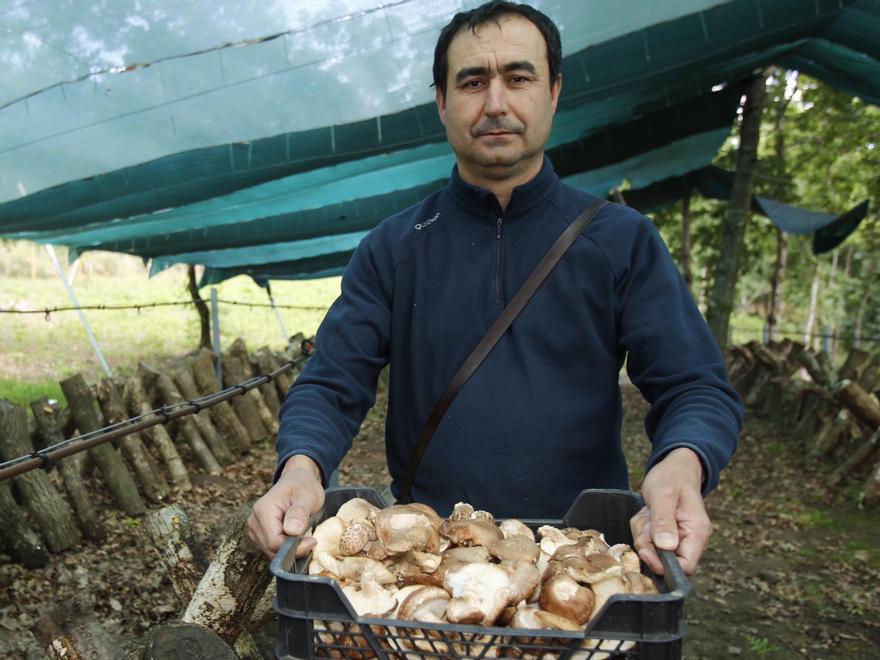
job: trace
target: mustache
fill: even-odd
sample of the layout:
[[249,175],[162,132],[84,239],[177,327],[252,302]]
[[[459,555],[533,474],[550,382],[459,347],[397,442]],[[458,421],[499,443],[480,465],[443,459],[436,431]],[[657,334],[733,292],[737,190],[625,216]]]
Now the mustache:
[[519,134],[523,133],[524,129],[524,125],[506,118],[485,118],[470,131],[474,137],[479,137],[488,133],[497,132],[501,131]]

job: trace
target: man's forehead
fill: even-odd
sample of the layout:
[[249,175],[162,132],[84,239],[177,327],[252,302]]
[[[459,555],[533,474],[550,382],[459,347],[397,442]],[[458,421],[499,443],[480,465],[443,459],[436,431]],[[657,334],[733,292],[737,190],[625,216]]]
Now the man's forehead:
[[475,32],[466,27],[456,35],[450,45],[448,52],[448,67],[453,73],[463,66],[480,65],[497,65],[500,69],[507,63],[517,61],[530,61],[535,67],[542,68],[547,66],[546,44],[540,31],[531,21],[516,15],[500,16],[498,21],[491,21],[477,26]]

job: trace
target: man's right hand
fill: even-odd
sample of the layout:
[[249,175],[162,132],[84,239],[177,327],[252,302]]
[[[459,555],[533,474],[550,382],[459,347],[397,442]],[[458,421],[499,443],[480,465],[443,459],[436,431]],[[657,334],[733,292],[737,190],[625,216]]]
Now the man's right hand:
[[[306,532],[309,518],[314,513],[320,510],[324,501],[324,491],[322,486],[320,469],[312,459],[303,455],[294,455],[286,461],[280,477],[270,490],[254,504],[253,510],[248,520],[248,534],[252,541],[261,548],[270,559],[277,553],[287,536],[301,536]],[[315,546],[315,540],[307,536],[300,543],[296,553],[298,557],[304,556]]]

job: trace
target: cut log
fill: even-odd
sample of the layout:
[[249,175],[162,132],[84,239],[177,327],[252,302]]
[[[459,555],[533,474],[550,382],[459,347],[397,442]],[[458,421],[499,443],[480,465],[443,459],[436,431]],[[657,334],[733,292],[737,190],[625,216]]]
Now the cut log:
[[152,627],[126,656],[126,660],[208,660],[237,660],[238,657],[231,647],[212,631],[205,627],[195,624],[175,622]]
[[154,546],[159,554],[161,562],[171,580],[182,607],[188,604],[208,565],[202,549],[186,513],[179,506],[167,506],[148,515],[145,521],[145,527]]
[[[219,474],[222,470],[219,461],[203,439],[197,424],[195,415],[186,415],[177,419],[179,437],[183,437],[201,466],[208,474]],[[144,383],[147,377],[153,381],[162,404],[168,406],[181,402],[185,400],[179,390],[170,377],[154,372],[141,363],[138,368],[138,375]],[[230,464],[232,457],[224,443],[218,449],[223,453],[224,465]]]
[[880,504],[880,461],[872,469],[870,475],[863,486],[860,496],[860,499],[863,505],[870,508],[874,508]]
[[[230,448],[236,455],[240,455],[249,449],[251,442],[248,432],[236,415],[232,407],[227,400],[210,406],[212,420],[226,440]],[[192,374],[200,395],[208,395],[218,392],[220,388],[215,372],[211,352],[202,350],[191,365]]]
[[[13,483],[21,495],[23,501],[42,533],[50,552],[59,553],[80,543],[81,535],[70,506],[51,482],[45,471],[36,468],[14,478]],[[5,460],[11,460],[33,453],[33,449],[27,427],[27,414],[25,409],[5,399],[0,399],[0,456]]]
[[[255,358],[250,355],[243,339],[237,338],[231,345],[228,350],[228,355],[240,358],[247,378],[251,378],[261,374]],[[276,422],[276,429],[272,432],[277,432],[277,420],[280,409],[280,402],[278,398],[278,394],[274,383],[270,381],[259,386],[258,388],[265,403],[272,415],[272,419]]]
[[848,408],[858,418],[869,426],[872,430],[880,426],[880,405],[872,394],[867,393],[856,383],[849,381],[843,381],[834,389],[834,396],[840,403]]
[[[168,486],[142,441],[140,433],[132,433],[119,439],[119,446],[133,471],[144,495],[150,501],[156,503],[162,502],[167,496],[169,492]],[[122,387],[106,377],[95,388],[95,393],[103,414],[105,425],[111,425],[126,421],[129,417],[125,406]]]
[[39,568],[45,566],[49,560],[49,554],[40,538],[30,525],[24,512],[15,501],[11,491],[11,484],[6,481],[0,481],[0,529],[4,530],[0,538],[0,545],[18,562],[29,568]]
[[[247,391],[243,396],[232,399],[233,403],[238,400],[245,400],[241,407],[248,409],[247,415],[251,417],[255,412],[259,422],[259,427],[262,431],[263,437],[272,436],[277,432],[277,422],[266,404],[258,388],[254,388]],[[239,356],[229,355],[222,361],[223,376],[225,384],[229,386],[245,382],[248,378],[243,359]],[[246,425],[250,433],[250,426]],[[253,407],[253,412],[249,411]]]
[[[172,488],[187,492],[192,486],[187,470],[174,444],[163,425],[159,424],[145,429],[144,433],[161,458],[168,470]],[[139,416],[148,413],[152,410],[140,379],[136,376],[131,376],[125,380],[125,392],[128,409],[132,416]],[[153,414],[149,419],[158,415]]]
[[[57,462],[68,496],[83,534],[88,539],[99,542],[106,540],[106,531],[92,502],[92,498],[83,482],[78,461],[74,460],[79,455],[75,454]],[[38,430],[42,436],[46,446],[57,444],[65,440],[61,430],[64,421],[60,406],[57,401],[51,401],[45,397],[41,397],[30,404]]]
[[814,383],[820,386],[825,387],[830,386],[832,379],[830,373],[823,365],[815,354],[809,350],[805,350],[796,354],[795,358],[807,371]]
[[209,627],[228,643],[233,642],[246,628],[256,606],[265,592],[271,578],[265,556],[248,538],[246,521],[252,510],[252,502],[240,508],[234,517],[207,570],[199,584],[183,616],[183,622],[197,623]]
[[94,612],[94,600],[91,595],[82,593],[57,606],[33,624],[30,629],[36,639],[53,660],[71,660],[92,658],[113,660],[124,657],[121,647],[101,625]]
[[[134,479],[121,456],[113,445],[106,443],[91,447],[87,452],[97,466],[105,483],[118,503],[129,516],[142,515],[146,509],[144,502],[139,493]],[[72,415],[81,434],[101,429],[101,417],[92,393],[81,374],[76,374],[60,382],[61,388],[67,399]]]
[[845,362],[838,372],[838,381],[849,380],[858,382],[860,378],[863,369],[868,362],[869,356],[868,352],[855,348],[849,354]]
[[[220,464],[224,466],[234,462],[234,455],[228,444],[211,420],[211,414],[208,409],[204,409],[192,416],[195,421],[201,435]],[[176,372],[172,378],[180,393],[188,402],[199,398],[200,394],[193,378],[192,371],[187,368]]]
[[832,474],[828,481],[829,488],[836,488],[852,473],[864,464],[870,467],[872,465],[880,459],[880,429],[877,429],[864,440],[855,452],[848,457]]
[[[268,347],[263,347],[254,354],[257,361],[258,369],[261,375],[269,375],[279,367],[280,363]],[[294,380],[295,374],[292,370],[278,375],[274,381],[279,400],[282,404]]]
[[852,415],[846,410],[839,410],[836,415],[822,418],[822,422],[819,430],[814,437],[811,452],[814,456],[823,457],[830,455],[834,450],[842,441],[850,431],[852,424]]
[[877,351],[862,371],[859,381],[860,386],[867,392],[873,392],[880,384],[880,351]]

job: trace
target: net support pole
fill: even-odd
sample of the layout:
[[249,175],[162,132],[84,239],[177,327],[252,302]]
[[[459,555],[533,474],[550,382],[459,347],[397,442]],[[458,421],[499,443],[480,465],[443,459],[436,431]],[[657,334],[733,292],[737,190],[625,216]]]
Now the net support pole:
[[223,381],[222,377],[221,358],[220,331],[218,293],[216,288],[212,287],[210,291],[211,313],[212,347],[215,354],[215,366],[218,383],[222,385]]
[[282,335],[283,345],[287,345],[290,337],[287,331],[279,310],[276,306],[269,282],[267,280],[266,285],[266,289],[269,300],[279,325]]
[[93,349],[101,365],[108,377],[112,377],[113,373],[98,344],[89,323],[67,278],[54,250],[54,246],[50,244],[46,244],[46,249],[66,290],[70,300],[76,309],[82,324]]

